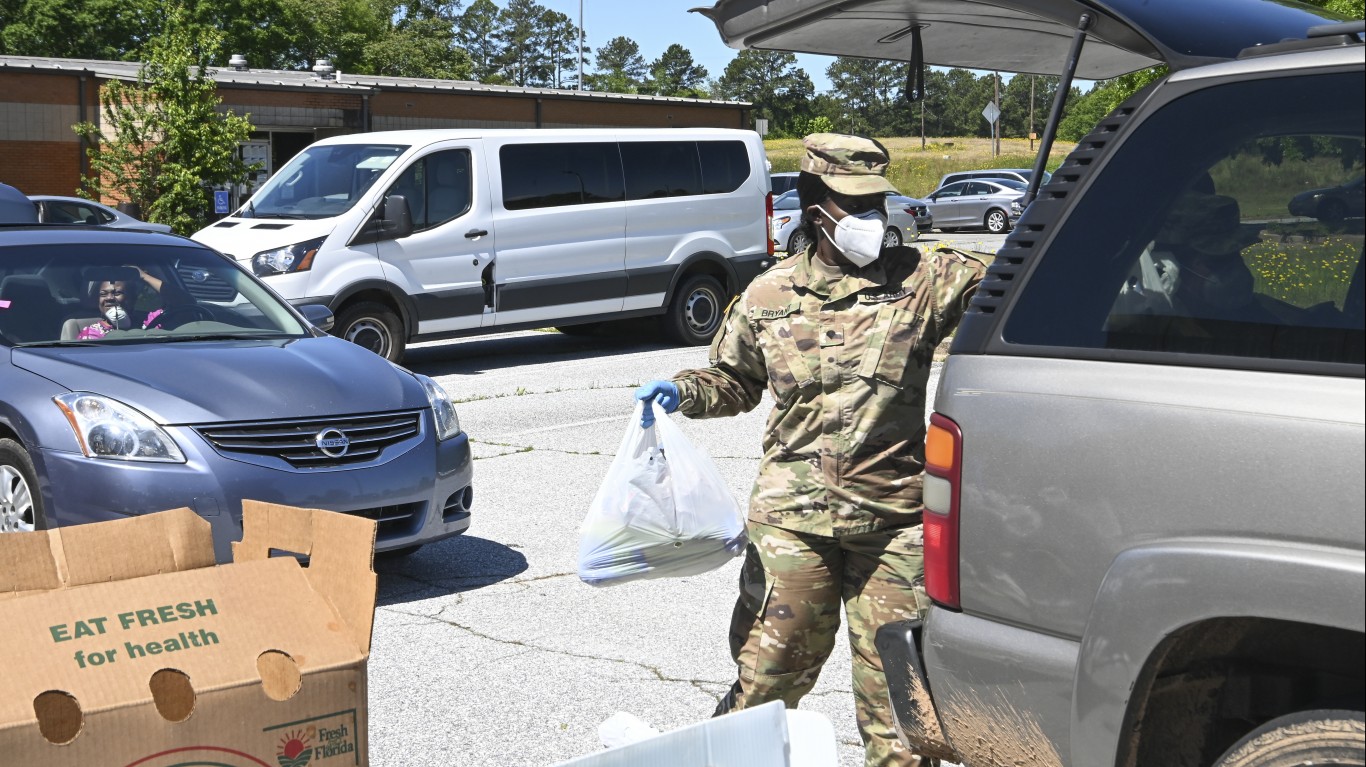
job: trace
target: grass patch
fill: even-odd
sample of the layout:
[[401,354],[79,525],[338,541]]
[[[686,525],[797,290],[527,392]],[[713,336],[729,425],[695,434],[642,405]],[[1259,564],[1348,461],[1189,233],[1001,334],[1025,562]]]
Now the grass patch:
[[[920,137],[879,138],[879,142],[887,148],[891,161],[887,177],[902,194],[922,198],[933,191],[944,174],[957,171],[996,168],[1032,168],[1037,151],[1031,151],[1029,139],[1001,139],[1001,155],[992,157],[991,140],[987,138],[930,138],[922,149]],[[766,154],[772,165],[772,172],[787,172],[800,170],[800,160],[805,155],[800,139],[774,139],[765,141]],[[1075,146],[1074,142],[1054,142],[1046,167],[1050,171],[1055,170]]]
[[1283,241],[1268,240],[1256,243],[1244,249],[1243,256],[1253,274],[1255,291],[1301,308],[1306,308],[1329,301],[1341,311],[1363,247],[1363,237],[1359,235],[1292,236]]

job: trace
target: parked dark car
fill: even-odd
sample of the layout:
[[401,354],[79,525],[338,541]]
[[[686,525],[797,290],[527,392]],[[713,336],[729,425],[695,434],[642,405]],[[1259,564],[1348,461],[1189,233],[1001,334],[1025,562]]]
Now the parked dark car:
[[143,221],[119,210],[87,199],[76,197],[45,195],[28,195],[39,211],[39,221],[43,223],[90,225],[95,225],[119,228],[131,228],[168,233],[173,229],[168,225]]
[[1293,215],[1310,217],[1325,221],[1336,222],[1348,217],[1361,217],[1366,206],[1366,199],[1363,195],[1363,181],[1366,177],[1359,176],[1339,186],[1310,190],[1299,194],[1292,198],[1288,204],[1288,209]]
[[324,306],[296,310],[235,261],[191,240],[164,234],[115,229],[38,225],[0,227],[0,531],[31,530],[118,518],[176,507],[190,507],[211,522],[218,558],[229,559],[231,541],[240,539],[241,500],[253,499],[362,515],[378,522],[377,550],[402,552],[464,531],[470,525],[472,467],[468,440],[446,391],[429,378],[406,371],[367,350],[325,333],[305,317],[330,326],[331,314]]

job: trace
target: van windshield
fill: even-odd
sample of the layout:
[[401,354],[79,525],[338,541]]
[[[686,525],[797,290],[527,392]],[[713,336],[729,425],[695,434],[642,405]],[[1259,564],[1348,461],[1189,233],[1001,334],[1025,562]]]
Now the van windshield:
[[257,191],[236,215],[245,218],[321,219],[337,216],[349,210],[366,192],[383,172],[409,147],[402,145],[353,145],[311,146],[299,153]]

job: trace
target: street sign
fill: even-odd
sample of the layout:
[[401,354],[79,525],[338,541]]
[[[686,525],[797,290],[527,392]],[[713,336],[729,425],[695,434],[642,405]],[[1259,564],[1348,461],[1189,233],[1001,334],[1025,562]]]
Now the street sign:
[[994,101],[988,103],[981,113],[984,118],[990,123],[995,123],[1000,115],[1000,110]]
[[769,128],[769,120],[766,118],[755,118],[755,129],[757,133],[762,136],[766,136]]
[[229,191],[225,190],[214,190],[214,213],[220,215],[229,213]]

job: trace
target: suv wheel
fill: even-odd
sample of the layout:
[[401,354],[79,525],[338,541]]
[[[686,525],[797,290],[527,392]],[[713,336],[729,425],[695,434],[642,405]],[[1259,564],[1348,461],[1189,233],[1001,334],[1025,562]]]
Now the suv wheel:
[[1009,228],[1008,217],[1004,210],[998,209],[991,209],[986,215],[984,219],[984,225],[989,232],[995,234],[1000,234],[1006,232]]
[[31,458],[21,445],[13,439],[0,439],[0,533],[33,531],[47,529],[41,496],[37,493],[38,484]]
[[1366,720],[1361,712],[1338,710],[1316,710],[1295,713],[1276,718],[1253,731],[1237,743],[1216,762],[1214,767],[1295,767],[1324,764],[1361,766],[1366,763],[1366,754],[1363,750],[1363,739],[1366,735]]
[[396,363],[401,360],[406,346],[402,322],[396,314],[385,305],[370,301],[363,301],[345,306],[339,313],[331,333],[368,349]]
[[695,275],[684,280],[674,295],[665,318],[665,329],[670,338],[683,345],[700,345],[707,344],[720,326],[726,306],[726,294],[720,282],[708,275]]

